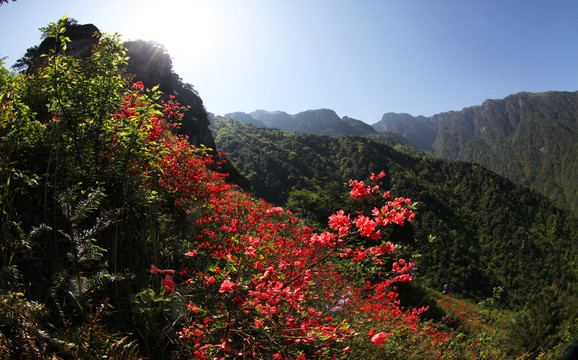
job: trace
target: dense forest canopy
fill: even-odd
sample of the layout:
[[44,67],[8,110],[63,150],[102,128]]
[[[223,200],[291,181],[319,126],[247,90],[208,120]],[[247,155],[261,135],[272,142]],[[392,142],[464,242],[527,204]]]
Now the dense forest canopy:
[[[491,296],[494,288],[499,287],[506,289],[502,300],[510,306],[522,305],[542,289],[560,281],[569,284],[575,281],[575,271],[570,264],[576,256],[576,252],[561,253],[559,249],[573,249],[577,239],[576,222],[568,212],[558,208],[544,196],[530,189],[512,182],[478,165],[423,156],[416,157],[399,153],[390,147],[362,137],[337,138],[285,132],[279,130],[259,128],[222,118],[213,118],[212,122],[216,143],[247,176],[257,196],[290,209],[316,226],[323,226],[329,215],[344,205],[345,199],[342,195],[349,178],[363,178],[365,174],[383,170],[388,174],[386,185],[394,196],[406,195],[416,201],[419,216],[413,227],[415,232],[406,234],[407,242],[415,241],[421,255],[418,273],[429,279],[431,285],[439,289],[445,284],[453,285],[454,291],[466,296],[473,295],[478,299]],[[436,242],[428,243],[428,235],[436,237]],[[528,266],[538,268],[545,271],[534,271]],[[565,270],[558,264],[568,264]],[[516,251],[522,246],[523,252]]]

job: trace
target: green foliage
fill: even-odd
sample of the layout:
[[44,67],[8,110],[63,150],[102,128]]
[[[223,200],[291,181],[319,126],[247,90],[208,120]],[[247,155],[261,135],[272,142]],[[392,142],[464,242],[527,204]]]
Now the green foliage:
[[349,199],[345,194],[343,184],[336,182],[330,182],[322,187],[319,185],[311,189],[307,188],[295,189],[290,192],[286,205],[290,209],[294,209],[296,215],[301,219],[306,220],[308,224],[317,228],[325,228],[327,225],[327,220],[332,213],[330,209],[334,209],[336,204],[346,204]]
[[383,131],[375,134],[369,134],[365,136],[379,143],[387,145],[404,154],[409,155],[416,157],[421,157],[427,155],[423,151],[419,149],[415,146],[410,143],[402,136],[392,132],[387,132]]
[[[160,113],[151,101],[159,98],[152,90],[149,97],[130,88],[123,69],[126,65],[126,51],[116,36],[98,35],[90,56],[78,59],[69,55],[66,27],[69,22],[65,17],[45,29],[46,39],[53,39],[58,46],[45,54],[35,71],[25,74],[11,73],[2,67],[0,71],[0,146],[3,152],[0,161],[1,236],[2,270],[17,269],[17,276],[3,284],[1,291],[7,291],[13,304],[1,311],[20,321],[4,324],[0,332],[5,335],[7,356],[12,356],[12,349],[23,348],[30,358],[47,358],[56,350],[69,358],[97,358],[105,355],[133,359],[136,347],[133,339],[112,335],[108,329],[124,330],[123,321],[110,321],[110,310],[114,304],[115,317],[121,314],[130,314],[129,294],[149,279],[143,272],[152,262],[151,249],[162,251],[162,247],[148,241],[163,232],[174,232],[177,221],[164,228],[156,217],[161,206],[154,192],[143,188],[146,176],[134,171],[135,167],[150,165],[153,156],[144,143],[146,134],[142,131],[152,126],[151,122]],[[129,121],[126,116],[114,116],[123,100],[139,102],[134,111],[148,121]],[[33,304],[49,304],[39,321]],[[46,335],[45,327],[62,330]],[[16,297],[9,292],[17,289],[21,291]],[[33,326],[23,325],[24,320],[34,322]],[[168,210],[163,217],[170,219],[172,215]],[[107,320],[107,326],[103,325],[103,315]],[[20,333],[14,327],[24,329]]]
[[184,299],[172,296],[163,290],[158,291],[148,288],[136,294],[131,295],[130,299],[131,303],[132,319],[135,331],[137,332],[146,351],[151,356],[158,358],[164,358],[166,354],[175,352],[179,347],[179,341],[175,338],[174,334],[182,328],[186,311],[186,307]]
[[20,357],[27,358],[43,358],[42,354],[46,351],[41,347],[45,340],[45,335],[38,326],[39,321],[44,315],[44,306],[35,302],[27,301],[22,293],[8,292],[1,291],[0,296],[0,306],[2,315],[0,318],[0,356],[5,359],[15,359]]
[[104,357],[122,359],[138,359],[138,349],[134,341],[130,341],[126,336],[122,337],[109,333],[102,324],[101,315],[107,304],[103,304],[87,317],[86,321],[78,326],[67,327],[56,332],[52,331],[54,325],[50,324],[45,305],[25,299],[24,294],[0,289],[0,349],[0,356],[4,359],[83,359]]
[[509,341],[513,352],[521,353],[523,351],[534,354],[550,349],[554,347],[554,351],[559,357],[564,349],[556,345],[564,342],[566,336],[571,333],[571,329],[575,324],[578,317],[578,311],[576,307],[578,300],[575,295],[571,297],[567,297],[563,291],[554,284],[553,286],[546,288],[536,297],[534,301],[526,306],[515,318],[512,325]]
[[[79,311],[83,317],[86,313],[88,304],[87,295],[101,289],[110,277],[106,268],[106,264],[103,260],[106,249],[98,245],[96,237],[113,222],[113,216],[102,210],[100,215],[92,214],[99,209],[104,195],[101,189],[96,189],[85,194],[73,188],[60,195],[57,199],[66,222],[64,226],[68,230],[58,230],[69,243],[69,251],[66,255],[69,263],[62,269],[55,281],[55,285],[52,289],[55,303],[59,306],[60,312],[64,323],[68,323],[73,316],[70,311],[63,312],[64,304],[59,300],[67,297],[60,295],[64,292],[79,308],[73,307]],[[88,219],[94,219],[94,224],[87,223]],[[91,298],[98,298],[96,295]]]
[[126,64],[125,50],[115,36],[102,35],[90,58],[80,59],[69,56],[58,56],[58,52],[65,51],[70,39],[64,35],[66,28],[66,18],[63,18],[59,23],[45,30],[48,38],[54,38],[60,46],[56,49],[51,49],[49,53],[41,56],[46,58],[47,64],[36,75],[42,88],[42,92],[49,100],[47,104],[49,112],[56,115],[55,134],[61,145],[58,151],[72,154],[73,164],[88,173],[103,165],[101,151],[108,146],[109,137],[105,129],[111,113],[115,111],[122,98],[123,91],[127,86],[127,82],[121,71]]

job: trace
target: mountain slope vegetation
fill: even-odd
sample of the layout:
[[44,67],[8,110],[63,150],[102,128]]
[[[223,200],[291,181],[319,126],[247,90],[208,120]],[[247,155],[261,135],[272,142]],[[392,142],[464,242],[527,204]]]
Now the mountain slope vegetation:
[[[514,183],[476,164],[425,157],[414,157],[400,153],[390,147],[362,137],[339,138],[292,133],[256,127],[221,118],[212,118],[212,125],[216,143],[250,180],[256,195],[279,205],[285,205],[301,217],[318,226],[323,226],[328,216],[346,201],[341,196],[349,179],[363,178],[365,174],[385,171],[387,175],[384,186],[391,189],[393,196],[404,194],[417,202],[418,218],[413,226],[414,233],[406,233],[406,242],[420,249],[419,271],[436,289],[448,284],[452,290],[463,295],[480,299],[492,296],[495,287],[504,289],[503,300],[508,306],[522,306],[543,289],[554,283],[574,284],[576,272],[571,266],[576,256],[576,223],[568,213],[557,207],[544,196],[526,187]],[[436,240],[429,243],[430,234]]]

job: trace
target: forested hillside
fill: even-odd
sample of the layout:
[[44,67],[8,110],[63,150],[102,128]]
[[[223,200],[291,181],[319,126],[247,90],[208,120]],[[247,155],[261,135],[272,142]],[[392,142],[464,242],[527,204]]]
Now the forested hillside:
[[551,198],[559,205],[571,209],[575,214],[578,210],[578,196],[575,191],[578,186],[578,123],[578,92],[559,92],[531,93],[523,92],[498,100],[487,100],[482,105],[469,107],[462,110],[445,112],[428,117],[394,113],[385,113],[380,121],[370,126],[360,121],[346,117],[340,118],[330,109],[310,110],[293,115],[281,111],[271,112],[260,110],[250,113],[236,112],[223,116],[248,124],[300,133],[335,136],[362,135],[390,145],[397,145],[398,150],[416,154],[415,149],[403,145],[404,140],[396,140],[388,133],[395,133],[404,137],[411,144],[422,151],[450,159],[475,162],[495,171],[515,182],[527,185]]
[[367,173],[383,171],[387,174],[384,186],[390,189],[394,197],[402,194],[417,202],[417,218],[412,231],[397,234],[420,253],[417,273],[435,288],[441,289],[446,283],[453,292],[478,300],[491,297],[495,290],[500,288],[502,304],[518,309],[539,296],[540,292],[554,284],[570,290],[576,283],[576,270],[573,266],[576,256],[577,226],[569,213],[559,208],[543,195],[526,187],[514,183],[476,164],[432,158],[427,156],[415,157],[402,154],[390,147],[362,137],[339,138],[292,133],[256,127],[221,118],[212,118],[212,126],[217,144],[248,177],[257,196],[287,207],[313,225],[323,226],[328,216],[346,201],[342,195],[349,179],[363,178]]
[[385,114],[380,122],[373,125],[375,129],[382,131],[392,131],[402,135],[418,148],[446,158],[477,162],[516,182],[525,184],[545,194],[562,206],[567,207],[578,213],[578,147],[578,92],[559,92],[531,93],[523,92],[498,100],[487,100],[481,105],[466,108],[460,111],[444,112],[427,118],[396,114]]

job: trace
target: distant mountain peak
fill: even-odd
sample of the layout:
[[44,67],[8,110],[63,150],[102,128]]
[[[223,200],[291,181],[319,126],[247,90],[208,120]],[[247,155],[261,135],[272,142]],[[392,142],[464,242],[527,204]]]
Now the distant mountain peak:
[[334,110],[326,108],[308,110],[292,115],[282,111],[275,111],[257,110],[251,113],[237,112],[226,114],[223,116],[240,122],[270,128],[275,128],[286,131],[319,135],[325,135],[341,137],[351,135],[360,136],[377,133],[372,127],[358,120],[348,117],[340,118]]

